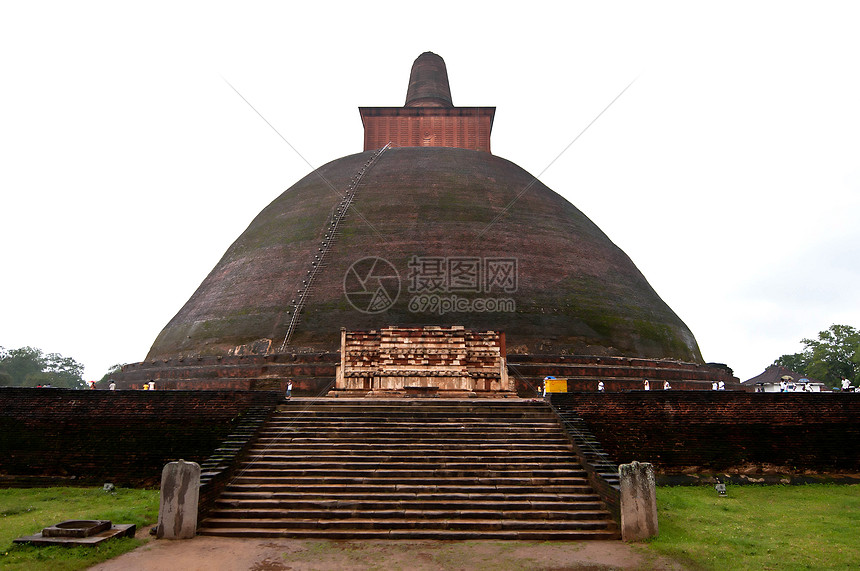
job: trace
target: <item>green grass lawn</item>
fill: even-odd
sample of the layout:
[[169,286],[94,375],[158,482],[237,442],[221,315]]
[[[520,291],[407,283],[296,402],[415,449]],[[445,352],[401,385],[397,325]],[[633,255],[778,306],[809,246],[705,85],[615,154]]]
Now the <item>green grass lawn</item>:
[[[660,535],[647,543],[648,548],[678,560],[693,569],[726,570],[793,570],[860,569],[860,485],[818,485],[801,486],[728,486],[728,497],[718,497],[712,487],[667,487],[657,489]],[[109,519],[115,523],[133,523],[141,527],[157,521],[158,491],[118,489],[116,494],[107,494],[99,488],[0,489],[0,570],[73,570],[85,568],[130,550],[142,544],[138,539],[113,539],[97,547],[36,547],[11,544],[14,538],[35,533],[45,527],[67,519]]]
[[159,495],[158,490],[117,489],[115,494],[106,493],[100,488],[65,488],[0,489],[0,569],[19,570],[76,570],[85,568],[133,549],[144,542],[132,538],[112,539],[96,547],[71,547],[53,546],[39,547],[11,543],[15,538],[36,533],[49,526],[68,519],[108,519],[117,524],[136,524],[138,528],[157,522]]
[[649,546],[660,553],[674,558],[695,568],[718,570],[748,570],[752,569],[795,570],[860,569],[860,485],[840,485],[817,484],[797,486],[728,486],[728,497],[719,497],[712,487],[664,487],[657,490],[659,536],[649,542]]

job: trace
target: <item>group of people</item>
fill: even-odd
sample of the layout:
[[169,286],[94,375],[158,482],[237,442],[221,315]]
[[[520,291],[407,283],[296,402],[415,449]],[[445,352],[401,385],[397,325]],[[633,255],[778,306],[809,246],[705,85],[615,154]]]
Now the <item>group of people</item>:
[[[155,385],[155,380],[150,380],[150,381],[143,383],[140,390],[156,390]],[[113,391],[117,390],[116,382],[112,379],[110,379],[108,385],[108,390]],[[94,382],[91,388],[95,389],[96,387]]]
[[[556,377],[545,377],[540,387],[543,398],[546,396],[546,385],[548,380],[554,380]],[[713,390],[725,390],[725,385],[723,381],[719,381],[719,383],[715,382],[713,384]],[[605,381],[599,380],[597,384],[597,392],[605,392]],[[651,384],[649,380],[645,379],[643,382],[643,389],[647,391],[651,390]],[[666,379],[662,384],[663,390],[669,390],[672,388],[670,382]]]
[[815,392],[813,389],[812,384],[805,380],[806,379],[801,379],[801,383],[795,384],[793,381],[789,383],[785,380],[780,380],[780,392]]
[[[650,390],[650,381],[646,378],[643,383],[643,389],[647,391]],[[663,390],[670,390],[671,386],[668,380],[663,381]]]
[[725,385],[724,381],[720,380],[721,381],[713,381],[711,386],[712,390],[725,390]]

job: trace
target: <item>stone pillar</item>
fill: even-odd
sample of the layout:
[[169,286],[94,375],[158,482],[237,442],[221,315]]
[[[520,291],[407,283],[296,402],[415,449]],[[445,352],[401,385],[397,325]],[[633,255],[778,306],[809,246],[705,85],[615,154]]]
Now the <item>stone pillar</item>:
[[340,364],[336,371],[335,389],[343,390],[348,388],[346,378],[345,380],[347,347],[346,344],[346,337],[347,333],[345,328],[341,327],[340,344]]
[[516,390],[512,387],[507,373],[506,350],[506,341],[505,332],[501,331],[499,334],[499,356],[500,378],[500,390],[504,392]]
[[201,469],[198,463],[180,460],[166,464],[162,473],[160,493],[160,504],[157,531],[157,538],[176,539],[187,539],[192,538],[196,535]]
[[629,464],[624,464],[619,467],[620,482],[621,520],[621,532],[623,541],[637,541],[658,535],[658,528],[655,481],[653,466],[649,463],[640,463],[635,461]]

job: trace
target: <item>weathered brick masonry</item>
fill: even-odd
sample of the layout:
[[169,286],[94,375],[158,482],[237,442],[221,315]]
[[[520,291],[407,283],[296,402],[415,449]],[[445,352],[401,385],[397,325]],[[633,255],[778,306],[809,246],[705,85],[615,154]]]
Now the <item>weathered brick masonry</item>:
[[520,396],[533,396],[542,379],[547,376],[566,378],[569,391],[597,391],[597,381],[603,381],[606,391],[628,391],[642,388],[644,379],[650,380],[654,389],[662,388],[662,381],[669,381],[674,390],[710,390],[712,383],[722,381],[729,390],[744,390],[728,366],[717,364],[702,364],[681,362],[672,360],[614,356],[576,355],[524,355],[508,354],[507,361],[516,383],[516,390]]
[[294,380],[293,394],[297,396],[316,396],[326,391],[334,383],[336,366],[340,359],[339,353],[310,353],[306,354],[278,354],[264,355],[179,357],[170,359],[159,359],[125,365],[114,377],[119,389],[137,389],[150,380],[155,380],[158,389],[183,390],[187,389],[206,390],[261,390],[283,392],[288,378]]
[[[293,379],[295,396],[320,396],[333,386],[340,353],[322,353],[224,356],[203,356],[157,359],[123,366],[122,371],[114,376],[119,389],[137,389],[150,380],[155,380],[159,389],[240,390],[284,390],[288,379]],[[659,389],[662,381],[669,380],[675,390],[710,390],[712,382],[724,381],[728,389],[741,389],[739,382],[725,366],[628,357],[580,355],[524,355],[508,354],[506,358],[517,393],[522,397],[532,397],[538,393],[541,379],[548,375],[568,379],[569,390],[596,390],[597,380],[604,380],[607,392],[641,388],[644,379],[659,383],[654,387]]]
[[552,405],[573,411],[582,418],[609,454],[620,464],[635,460],[652,462],[665,471],[691,466],[715,470],[722,470],[745,463],[778,465],[798,469],[860,471],[860,393],[749,393],[732,391],[632,391],[606,394],[581,392],[551,395]]
[[39,479],[58,482],[102,483],[108,481],[121,485],[157,485],[164,463],[181,459],[199,462],[207,458],[251,407],[274,406],[280,397],[278,393],[256,391],[81,391],[58,389],[2,388],[0,395],[0,479],[11,483]]

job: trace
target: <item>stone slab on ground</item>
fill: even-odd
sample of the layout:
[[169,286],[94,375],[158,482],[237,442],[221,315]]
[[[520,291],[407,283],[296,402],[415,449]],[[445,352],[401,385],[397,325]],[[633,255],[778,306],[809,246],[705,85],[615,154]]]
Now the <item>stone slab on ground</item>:
[[40,532],[34,535],[21,537],[13,540],[14,543],[30,543],[36,545],[97,545],[109,539],[116,537],[133,537],[137,527],[133,524],[117,524],[104,531],[87,537],[46,537]]

